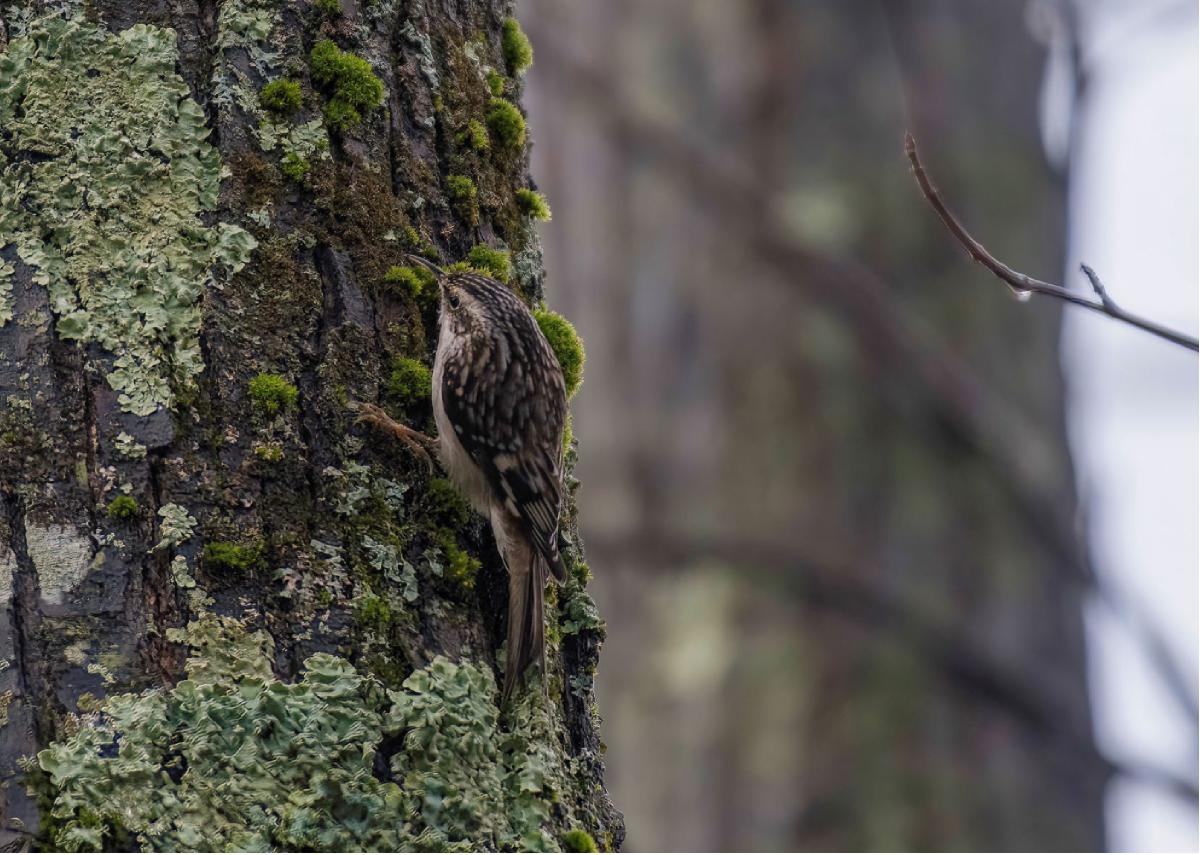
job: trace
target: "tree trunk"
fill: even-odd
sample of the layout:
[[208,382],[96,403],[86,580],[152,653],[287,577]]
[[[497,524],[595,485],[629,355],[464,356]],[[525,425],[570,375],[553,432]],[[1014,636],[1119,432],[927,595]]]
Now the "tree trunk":
[[534,679],[509,712],[497,711],[498,651],[504,636],[505,573],[484,522],[402,445],[355,424],[355,403],[377,402],[418,429],[431,427],[428,369],[436,336],[436,289],[405,263],[405,252],[458,261],[477,245],[506,248],[509,259],[476,251],[470,261],[510,280],[531,303],[542,300],[541,252],[527,204],[515,192],[529,184],[523,123],[512,106],[523,90],[521,45],[504,0],[225,0],[47,0],[6,7],[0,68],[0,528],[0,724],[6,845],[57,847],[391,849],[465,844],[475,848],[619,847],[624,829],[605,792],[592,682],[604,629],[588,596],[571,503],[566,514],[568,584],[550,593],[546,695]]

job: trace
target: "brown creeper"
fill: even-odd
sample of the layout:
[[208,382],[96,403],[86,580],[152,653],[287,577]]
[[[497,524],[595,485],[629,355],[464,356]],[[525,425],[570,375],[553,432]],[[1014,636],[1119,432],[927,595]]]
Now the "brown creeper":
[[565,384],[557,358],[528,308],[512,290],[500,282],[472,272],[443,273],[422,259],[411,258],[438,273],[441,298],[439,336],[433,372],[433,409],[439,435],[433,440],[395,422],[376,407],[364,406],[360,419],[386,429],[423,454],[420,443],[433,444],[450,478],[478,512],[489,518],[498,549],[509,572],[507,653],[502,704],[507,704],[518,678],[536,658],[545,667],[543,628],[544,588],[550,571],[559,582],[566,578],[557,543],[562,491],[563,433],[566,410]]

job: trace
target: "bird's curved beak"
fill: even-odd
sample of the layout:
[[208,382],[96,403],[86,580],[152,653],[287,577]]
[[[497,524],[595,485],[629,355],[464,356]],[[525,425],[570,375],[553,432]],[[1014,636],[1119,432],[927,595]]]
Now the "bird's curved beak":
[[405,255],[406,260],[411,264],[425,268],[433,273],[440,279],[445,276],[445,272],[431,261],[422,256],[409,253]]

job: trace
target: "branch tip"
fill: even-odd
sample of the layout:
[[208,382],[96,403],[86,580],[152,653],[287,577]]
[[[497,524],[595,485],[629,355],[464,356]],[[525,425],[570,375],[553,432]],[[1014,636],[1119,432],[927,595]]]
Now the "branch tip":
[[905,134],[905,150],[914,172],[915,178],[928,203],[957,242],[967,250],[971,257],[1008,285],[1024,301],[1033,293],[1044,294],[1100,313],[1195,352],[1200,351],[1200,343],[1193,337],[1124,311],[1108,295],[1098,276],[1088,265],[1080,265],[1099,300],[1092,301],[1062,286],[1036,279],[1009,267],[992,255],[952,214],[933,185],[917,153],[915,140],[910,132]]

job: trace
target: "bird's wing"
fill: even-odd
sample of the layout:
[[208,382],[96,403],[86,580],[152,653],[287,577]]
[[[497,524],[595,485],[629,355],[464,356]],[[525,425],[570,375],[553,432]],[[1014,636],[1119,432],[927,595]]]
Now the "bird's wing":
[[496,495],[524,525],[532,542],[558,576],[562,573],[557,538],[561,501],[562,434],[565,417],[565,388],[558,363],[531,316],[525,314],[511,319],[500,338],[468,345],[457,356],[448,357],[443,374],[442,400],[447,416],[465,450],[485,474]]

